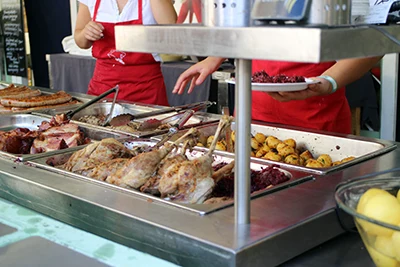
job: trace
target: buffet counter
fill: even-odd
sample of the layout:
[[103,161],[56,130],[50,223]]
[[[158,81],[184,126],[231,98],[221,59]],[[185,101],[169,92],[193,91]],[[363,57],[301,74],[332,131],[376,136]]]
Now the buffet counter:
[[[341,135],[252,122],[252,134],[261,133],[269,136],[274,135],[282,139],[293,138],[315,154],[329,153],[335,161],[352,155],[357,157],[326,168],[314,168],[252,157],[251,166],[252,170],[275,169],[289,179],[257,190],[251,194],[251,225],[237,225],[234,220],[235,212],[232,199],[220,202],[206,203],[202,201],[192,203],[161,197],[108,182],[87,177],[81,173],[75,173],[62,167],[61,159],[70,159],[72,155],[90,147],[86,145],[31,155],[18,155],[1,151],[0,156],[0,197],[90,233],[127,247],[132,248],[179,265],[189,266],[267,266],[286,264],[290,266],[301,266],[322,255],[345,266],[345,257],[339,257],[334,253],[306,252],[344,234],[346,229],[354,226],[351,218],[337,211],[334,196],[338,184],[362,176],[387,176],[399,168],[400,150],[395,142],[347,135]],[[144,136],[84,123],[73,117],[73,122],[90,135],[94,146],[108,137],[119,139],[124,148],[137,148],[141,145],[157,142],[166,131]],[[17,113],[1,115],[1,122],[11,121],[0,130],[8,131],[13,128],[24,126],[33,129],[43,121],[50,120],[54,114],[66,112],[69,107],[41,110],[35,113]],[[216,132],[215,114],[199,113],[188,121],[203,134]],[[114,116],[129,111],[135,114],[161,108],[133,103],[117,103]],[[87,109],[83,115],[100,116],[109,113],[110,103],[102,102]],[[235,157],[234,153],[223,151],[214,151],[212,158],[214,162],[227,163]],[[198,157],[208,149],[197,146],[186,156]],[[358,249],[359,238],[344,237],[345,242],[355,242],[354,250],[364,255],[362,248]],[[72,96],[84,102],[92,97],[71,92]],[[343,241],[336,239],[327,248],[343,246]],[[23,231],[33,234],[42,232],[33,228]],[[29,223],[40,224],[41,220],[34,219]],[[1,223],[8,225],[4,214]],[[52,90],[41,89],[44,94]],[[12,213],[11,218],[19,214]]]

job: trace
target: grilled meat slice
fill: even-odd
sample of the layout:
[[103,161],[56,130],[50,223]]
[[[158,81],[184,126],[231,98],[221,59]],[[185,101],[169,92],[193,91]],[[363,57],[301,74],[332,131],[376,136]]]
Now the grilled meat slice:
[[68,123],[60,126],[51,127],[44,131],[40,133],[38,137],[34,140],[31,149],[31,153],[33,154],[45,152],[62,149],[70,147],[74,147],[85,143],[85,138],[83,132],[80,130],[78,125],[73,123]]

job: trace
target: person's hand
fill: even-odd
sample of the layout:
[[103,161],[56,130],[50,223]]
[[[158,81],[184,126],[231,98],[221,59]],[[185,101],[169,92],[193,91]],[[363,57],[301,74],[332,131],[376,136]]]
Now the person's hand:
[[94,42],[92,41],[96,41],[100,39],[104,36],[103,32],[104,28],[100,23],[97,23],[93,21],[89,21],[91,22],[87,23],[82,31],[83,36],[88,40]]
[[211,74],[216,70],[217,70],[223,60],[223,59],[219,58],[209,57],[202,61],[192,66],[180,75],[178,79],[172,92],[174,93],[183,94],[187,85],[190,80],[191,82],[190,86],[187,93],[191,93],[196,85],[203,83],[207,76]]
[[268,92],[269,95],[276,100],[280,101],[281,102],[287,102],[293,100],[303,100],[311,97],[318,96],[327,95],[331,93],[332,91],[332,87],[331,83],[327,80],[323,78],[315,77],[311,78],[309,79],[311,79],[319,81],[319,83],[313,84],[309,84],[307,89],[299,91],[294,91],[272,92]]

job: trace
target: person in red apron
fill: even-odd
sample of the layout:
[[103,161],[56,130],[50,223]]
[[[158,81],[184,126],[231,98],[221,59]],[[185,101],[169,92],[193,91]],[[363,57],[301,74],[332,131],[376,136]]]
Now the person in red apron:
[[189,16],[189,23],[192,23],[193,19],[193,15],[195,15],[198,23],[202,23],[201,10],[201,0],[184,0],[182,3],[179,14],[177,19],[177,23],[180,24],[184,23],[187,17]]
[[[316,64],[310,63],[281,62],[277,61],[254,60],[252,66],[253,73],[259,71],[264,70],[271,76],[282,74],[289,76],[306,76],[319,81],[319,84],[312,84],[305,90],[294,92],[267,92],[253,91],[252,96],[252,119],[266,122],[283,124],[311,129],[333,132],[351,134],[351,112],[345,94],[345,86],[361,77],[368,71],[379,61],[381,57],[370,57],[372,58],[352,59],[347,59],[336,62],[320,63]],[[187,83],[191,81],[188,93],[193,91],[195,85],[201,84],[207,76],[217,70],[224,59],[212,57],[208,58],[196,64],[188,69],[178,78],[173,93],[184,93]]]
[[138,53],[119,51],[115,49],[115,36],[114,27],[117,25],[136,25],[164,23],[169,23],[171,24],[176,22],[176,13],[170,0],[80,0],[78,15],[74,38],[78,46],[85,49],[92,47],[92,55],[97,59],[94,73],[89,85],[88,93],[94,95],[98,95],[119,84],[119,90],[118,99],[150,104],[164,105],[168,105],[167,95],[158,55],[154,55],[145,53]]

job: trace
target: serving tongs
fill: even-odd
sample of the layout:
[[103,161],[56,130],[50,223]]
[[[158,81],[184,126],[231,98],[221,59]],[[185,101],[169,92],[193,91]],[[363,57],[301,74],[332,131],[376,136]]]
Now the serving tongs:
[[119,91],[119,87],[118,85],[113,88],[105,92],[85,103],[81,105],[75,109],[67,112],[68,113],[65,113],[66,118],[69,120],[77,113],[86,108],[97,102],[101,99],[111,94],[111,93],[115,93],[114,96],[110,111],[105,120],[103,124],[104,127],[110,120],[112,116],[113,111],[117,97]]
[[126,125],[130,122],[135,120],[154,116],[164,114],[171,112],[178,112],[186,110],[192,109],[200,105],[205,105],[204,108],[208,107],[214,103],[209,101],[203,101],[205,102],[201,102],[178,106],[171,107],[157,110],[138,114],[128,114],[130,113],[121,114],[117,116],[113,117],[109,123],[109,125],[116,127],[117,126],[122,126]]
[[183,122],[182,126],[181,127],[187,122],[194,113],[198,111],[206,108],[213,104],[213,102],[207,101],[205,102],[197,103],[185,112],[185,111],[178,112],[178,113],[163,119],[151,118],[141,123],[138,128],[138,131],[144,131],[157,129],[160,126],[176,120],[179,119],[179,120],[175,125],[175,127],[179,127],[179,125]]
[[192,109],[184,112],[181,112],[181,117],[176,124],[171,125],[171,126],[168,131],[168,133],[164,135],[162,139],[155,144],[152,149],[154,148],[158,148],[157,149],[163,145],[166,142],[174,135],[180,130],[182,129],[185,124],[192,116],[196,111]]

